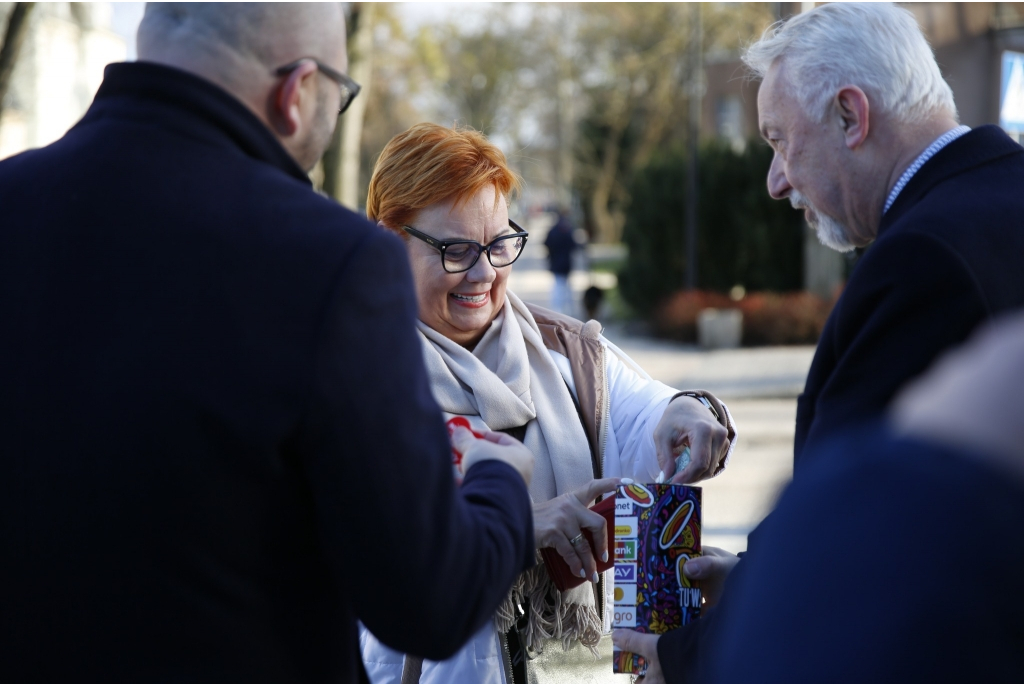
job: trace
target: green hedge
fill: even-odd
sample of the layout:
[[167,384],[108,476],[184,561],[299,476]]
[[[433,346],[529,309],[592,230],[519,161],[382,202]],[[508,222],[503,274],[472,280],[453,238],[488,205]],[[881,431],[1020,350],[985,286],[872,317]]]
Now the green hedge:
[[[802,216],[785,201],[772,200],[766,190],[766,179],[773,152],[761,141],[749,143],[741,155],[722,143],[707,144],[699,153],[698,254],[697,265],[699,289],[726,293],[737,284],[751,291],[793,291],[802,288]],[[622,295],[635,310],[648,318],[669,295],[683,288],[686,282],[685,216],[687,159],[684,150],[671,150],[658,155],[647,168],[637,174],[630,189],[631,199],[624,229],[624,240],[629,249],[628,260],[618,275]]]

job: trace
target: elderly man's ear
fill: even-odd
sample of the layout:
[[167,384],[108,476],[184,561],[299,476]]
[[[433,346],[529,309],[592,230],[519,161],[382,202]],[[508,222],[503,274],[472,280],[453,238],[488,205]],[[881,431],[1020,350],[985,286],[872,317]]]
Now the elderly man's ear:
[[869,103],[866,94],[857,86],[845,86],[839,90],[835,98],[834,107],[839,117],[845,138],[845,144],[850,150],[855,149],[862,144],[867,137],[869,128]]
[[271,126],[281,137],[291,137],[309,125],[310,115],[303,116],[302,109],[312,107],[315,112],[316,90],[315,80],[317,67],[313,61],[305,62],[289,73],[286,77],[271,94],[268,116]]

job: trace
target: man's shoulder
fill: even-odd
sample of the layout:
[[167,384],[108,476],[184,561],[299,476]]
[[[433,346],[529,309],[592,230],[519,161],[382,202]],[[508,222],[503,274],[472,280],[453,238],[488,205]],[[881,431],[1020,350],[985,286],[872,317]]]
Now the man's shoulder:
[[[945,253],[956,266],[981,274],[989,270],[1001,271],[1024,257],[1024,232],[1019,229],[1024,210],[1024,150],[1003,133],[986,126],[972,131],[949,144],[924,165],[907,186],[890,211],[892,215],[883,218],[879,237],[863,257],[866,264],[905,256],[912,259],[921,250],[929,251],[934,247]],[[935,268],[943,268],[948,265],[935,263]]]
[[[352,263],[352,259],[368,259],[378,262],[405,262],[405,249],[400,239],[370,222],[362,215],[299,183],[289,183],[283,187],[275,183],[269,183],[258,192],[246,210],[250,217],[250,224],[260,236],[258,240],[261,248],[284,259],[291,257],[307,262],[311,268],[337,269]],[[237,240],[250,243],[254,240],[244,229],[234,233]]]
[[941,178],[925,193],[905,209],[868,250],[858,271],[874,271],[877,278],[881,270],[888,270],[885,280],[932,274],[939,279],[964,274],[983,294],[995,310],[1024,305],[1024,287],[1017,276],[1019,265],[1024,258],[1024,232],[1020,229],[1024,208],[1024,150],[1019,154],[1002,155]]
[[[112,235],[146,232],[185,251],[217,249],[218,253],[234,255],[233,268],[264,270],[272,264],[293,274],[305,272],[317,281],[328,277],[362,247],[379,244],[389,254],[401,251],[399,240],[389,238],[364,217],[316,191],[309,182],[230,146],[213,144],[164,130],[120,121],[73,132],[49,146],[19,154],[0,163],[0,198],[11,216],[53,222],[59,219],[42,219],[43,214],[61,217],[84,210],[105,218]],[[40,204],[53,186],[67,190],[49,199],[42,214]]]
[[287,176],[270,167],[253,170],[250,188],[242,192],[249,200],[253,221],[276,223],[290,230],[319,236],[325,240],[341,243],[358,243],[369,235],[375,235],[382,232],[362,215],[342,205],[308,185]]
[[929,232],[951,241],[971,239],[981,233],[1020,234],[1000,218],[1019,217],[1024,213],[1024,194],[1019,191],[1024,184],[1024,150],[1001,131],[985,126],[970,132],[951,143],[921,168],[905,189],[906,198],[899,197],[893,207],[895,216],[891,226],[883,229],[883,235],[913,230]]

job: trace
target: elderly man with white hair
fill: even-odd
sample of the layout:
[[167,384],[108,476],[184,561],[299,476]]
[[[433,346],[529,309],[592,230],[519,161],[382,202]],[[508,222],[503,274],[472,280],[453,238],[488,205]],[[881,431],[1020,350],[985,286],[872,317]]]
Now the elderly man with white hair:
[[515,578],[535,561],[529,482],[534,456],[508,436],[455,434],[465,478],[454,484],[449,437],[429,385],[416,328],[416,299],[402,241],[313,190],[308,175],[359,87],[346,74],[344,15],[340,4],[158,3],[148,5],[138,34],[138,63],[111,64],[87,115],[59,141],[0,162],[0,550],[0,668],[7,681],[205,681],[353,682],[366,677],[359,655],[357,620],[394,648],[439,660],[450,656],[491,618]]
[[[758,96],[760,131],[775,153],[768,177],[768,193],[801,209],[823,243],[839,251],[866,248],[822,334],[797,411],[793,477],[798,482],[805,464],[819,456],[815,446],[844,428],[879,415],[902,386],[923,372],[942,352],[964,341],[979,324],[1024,304],[1024,150],[995,126],[959,126],[952,94],[912,13],[891,4],[829,3],[772,26],[746,53],[743,60],[762,81]],[[711,648],[722,611],[709,610],[702,620],[660,638],[623,631],[615,637],[619,646],[647,654],[653,667],[651,677],[682,681],[706,677],[701,661]],[[702,581],[709,609],[717,602],[737,557],[709,547],[703,558],[686,563],[686,575]],[[757,555],[760,528],[749,536],[749,556]]]

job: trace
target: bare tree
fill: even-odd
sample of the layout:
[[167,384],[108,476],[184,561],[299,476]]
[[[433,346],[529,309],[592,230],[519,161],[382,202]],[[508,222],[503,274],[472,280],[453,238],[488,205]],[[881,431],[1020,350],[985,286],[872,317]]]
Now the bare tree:
[[350,3],[347,21],[347,43],[349,47],[349,75],[362,86],[360,94],[352,103],[337,126],[331,143],[323,158],[323,190],[342,204],[355,210],[359,207],[361,145],[364,116],[366,111],[373,71],[373,41],[372,37],[377,11],[377,3],[357,2]]
[[3,106],[15,65],[23,42],[27,34],[29,18],[36,3],[32,2],[16,2],[9,17],[2,44],[0,44],[0,119],[2,119]]
[[580,6],[581,27],[579,38],[582,64],[592,65],[580,79],[591,84],[585,88],[589,100],[577,145],[577,183],[586,197],[587,213],[597,242],[619,241],[629,198],[626,190],[633,175],[648,164],[654,152],[676,140],[684,140],[694,88],[688,88],[703,50],[733,50],[771,20],[769,3],[705,3],[701,28],[702,48],[696,55],[690,46],[695,37],[694,13],[674,3],[603,3]]
[[434,36],[439,51],[445,62],[445,67],[439,75],[439,84],[448,104],[445,113],[448,118],[460,121],[488,135],[499,133],[510,134],[515,125],[516,115],[520,109],[518,82],[518,71],[527,66],[530,60],[523,52],[519,29],[508,21],[506,7],[497,5],[489,12],[488,22],[480,31],[467,32],[454,23],[438,27]]
[[[323,165],[325,191],[345,203],[355,207],[380,149],[394,135],[417,121],[463,122],[496,138],[533,189],[555,191],[548,196],[567,203],[578,194],[596,241],[619,241],[632,178],[661,149],[685,141],[690,109],[693,29],[691,12],[672,3],[633,3],[498,5],[471,20],[419,26],[417,34],[406,38],[402,24],[386,3],[349,3],[349,43],[352,49],[351,72],[365,87],[356,103],[374,115],[364,118],[351,109],[344,117]],[[733,51],[772,20],[771,3],[708,3],[703,6],[703,51]],[[360,159],[352,152],[359,141]]]

